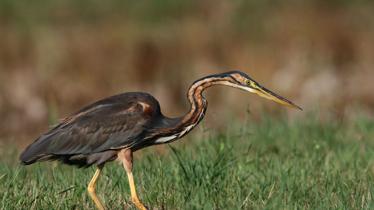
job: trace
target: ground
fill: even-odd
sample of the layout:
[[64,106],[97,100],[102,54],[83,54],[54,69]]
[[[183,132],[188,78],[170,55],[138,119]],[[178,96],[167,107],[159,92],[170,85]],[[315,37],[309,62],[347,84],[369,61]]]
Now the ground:
[[[149,148],[135,155],[134,175],[139,195],[145,204],[153,209],[373,209],[374,177],[374,123],[372,119],[364,117],[358,117],[348,122],[344,120],[321,120],[315,115],[310,115],[309,119],[289,120],[285,117],[273,118],[265,116],[255,122],[251,120],[240,125],[231,124],[227,130],[219,132],[212,129],[194,131],[193,136],[174,143],[156,148]],[[60,164],[56,162],[46,162],[25,167],[20,165],[17,160],[18,150],[9,149],[0,157],[0,209],[93,209],[93,204],[87,195],[86,187],[94,172],[94,168],[81,169]],[[109,209],[134,208],[129,201],[129,189],[125,173],[121,165],[113,163],[105,165],[102,177],[99,181],[97,190],[98,194]]]

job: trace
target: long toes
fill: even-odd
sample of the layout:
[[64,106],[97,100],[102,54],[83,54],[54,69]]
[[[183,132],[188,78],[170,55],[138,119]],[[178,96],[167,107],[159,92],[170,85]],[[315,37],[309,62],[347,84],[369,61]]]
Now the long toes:
[[148,210],[148,208],[143,205],[139,199],[132,199],[132,201],[136,207],[140,210]]
[[138,209],[141,210],[147,210],[149,209],[142,204],[143,203],[137,203],[139,204],[135,204]]

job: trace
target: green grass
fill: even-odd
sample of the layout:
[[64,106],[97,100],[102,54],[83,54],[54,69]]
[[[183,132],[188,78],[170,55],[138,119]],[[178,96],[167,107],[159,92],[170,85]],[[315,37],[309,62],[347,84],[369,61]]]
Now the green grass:
[[[373,195],[374,191],[374,121],[368,118],[359,118],[349,123],[331,120],[324,123],[311,116],[311,118],[289,122],[285,119],[276,119],[265,117],[259,122],[239,126],[234,124],[224,132],[219,134],[214,131],[202,132],[195,132],[194,139],[190,138],[184,139],[183,143],[174,143],[170,146],[163,146],[166,152],[158,155],[152,147],[136,156],[134,172],[139,195],[146,205],[155,209],[374,209]],[[28,167],[21,166],[17,163],[15,151],[1,155],[0,168],[0,209],[90,209],[94,207],[86,192],[86,186],[94,172],[94,168],[82,169],[62,165],[56,162],[35,164]],[[129,190],[126,176],[121,165],[115,163],[107,164],[98,185],[98,193],[109,209],[134,208],[129,201]]]

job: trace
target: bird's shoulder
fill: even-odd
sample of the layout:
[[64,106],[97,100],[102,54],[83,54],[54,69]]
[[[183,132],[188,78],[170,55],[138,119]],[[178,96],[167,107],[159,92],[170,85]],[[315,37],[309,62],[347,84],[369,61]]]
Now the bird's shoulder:
[[110,125],[119,120],[126,120],[125,118],[141,117],[145,119],[151,117],[160,113],[160,109],[158,101],[151,95],[147,93],[141,92],[129,92],[111,96],[97,101],[91,104],[84,107],[78,111],[71,115],[65,118],[60,121],[60,127],[68,125],[73,123],[84,124],[91,122],[102,124],[103,123],[109,123],[106,121],[111,121]]

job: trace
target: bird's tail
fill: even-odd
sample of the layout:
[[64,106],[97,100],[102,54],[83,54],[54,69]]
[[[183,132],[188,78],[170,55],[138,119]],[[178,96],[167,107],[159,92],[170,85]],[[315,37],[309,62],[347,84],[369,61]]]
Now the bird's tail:
[[43,137],[38,138],[35,142],[29,145],[21,154],[19,158],[22,164],[29,165],[35,163],[36,161],[40,161],[47,160],[51,159],[51,155],[47,154],[46,153],[48,146],[50,142],[48,141],[42,136]]

